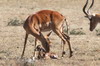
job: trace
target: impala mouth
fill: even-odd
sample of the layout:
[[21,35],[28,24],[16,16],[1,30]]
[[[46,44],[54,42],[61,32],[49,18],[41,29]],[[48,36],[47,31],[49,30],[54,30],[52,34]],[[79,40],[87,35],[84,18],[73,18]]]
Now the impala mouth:
[[90,31],[92,31],[94,30],[90,28]]

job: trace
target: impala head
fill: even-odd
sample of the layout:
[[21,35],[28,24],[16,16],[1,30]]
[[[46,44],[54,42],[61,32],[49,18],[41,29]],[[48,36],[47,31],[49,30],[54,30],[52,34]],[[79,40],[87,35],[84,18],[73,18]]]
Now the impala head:
[[86,2],[86,3],[83,8],[83,11],[86,16],[84,16],[90,20],[90,31],[93,31],[97,25],[98,22],[96,20],[96,14],[91,14],[89,10],[91,9],[94,3],[94,0],[92,0],[92,2],[88,10],[86,12],[87,3],[88,5],[88,0]]
[[97,25],[98,24],[98,20],[97,19],[99,18],[95,15],[94,14],[90,20],[90,31],[93,31]]

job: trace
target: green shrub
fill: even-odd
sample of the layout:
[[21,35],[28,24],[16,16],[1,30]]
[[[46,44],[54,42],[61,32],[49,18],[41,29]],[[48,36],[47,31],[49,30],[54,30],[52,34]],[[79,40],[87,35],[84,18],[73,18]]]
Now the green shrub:
[[81,30],[74,29],[70,31],[70,35],[85,35],[85,33]]
[[5,51],[0,51],[0,53],[8,53]]
[[99,36],[100,36],[100,29],[96,29],[95,32],[96,30],[96,35]]
[[10,19],[9,23],[8,21],[8,26],[19,26],[23,24],[23,21],[16,18],[14,19]]

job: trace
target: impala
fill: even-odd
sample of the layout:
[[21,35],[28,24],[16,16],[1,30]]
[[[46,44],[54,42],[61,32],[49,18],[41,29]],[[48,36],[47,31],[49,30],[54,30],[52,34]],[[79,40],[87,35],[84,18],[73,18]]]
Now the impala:
[[[41,45],[37,45],[36,49],[37,53],[36,51],[37,59],[39,59],[45,58],[45,51],[43,47]],[[57,56],[54,52],[51,52],[48,54],[50,58],[57,59],[58,58],[58,54]],[[35,56],[34,55],[34,57],[35,57]]]
[[[70,46],[69,36],[63,32],[62,31],[62,27],[64,23],[65,21],[66,23],[66,20],[64,16],[56,11],[48,10],[42,10],[40,11],[35,14],[30,15],[26,20],[23,26],[26,32],[25,40],[24,45],[23,51],[21,57],[22,59],[23,57],[27,41],[28,35],[30,34],[34,36],[36,38],[41,42],[43,47],[45,50],[45,55],[46,57],[49,56],[50,48],[49,44],[45,37],[43,36],[42,31],[50,31],[51,30],[55,33],[62,39],[63,43],[64,46],[67,41],[69,48],[70,52],[70,56],[69,57],[73,56],[72,55],[71,44]],[[63,53],[62,54],[63,56]]]
[[88,19],[90,20],[90,31],[93,31],[97,25],[100,21],[100,14],[92,14],[90,13],[90,9],[91,9],[94,3],[94,0],[92,0],[92,3],[87,11],[86,12],[86,8],[88,4],[88,0],[86,2],[86,3],[83,8],[83,11]]

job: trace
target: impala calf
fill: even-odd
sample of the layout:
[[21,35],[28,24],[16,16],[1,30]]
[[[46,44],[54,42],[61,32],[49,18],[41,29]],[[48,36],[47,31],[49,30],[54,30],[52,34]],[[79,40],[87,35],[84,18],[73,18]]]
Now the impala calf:
[[100,24],[100,14],[91,14],[89,10],[91,9],[94,3],[94,0],[92,0],[92,3],[87,11],[86,12],[87,3],[88,5],[88,0],[86,2],[86,3],[83,8],[83,11],[88,19],[90,20],[90,31],[93,31],[97,25],[99,22]]
[[51,31],[51,30],[55,33],[62,39],[64,45],[67,41],[69,47],[70,53],[70,58],[72,56],[72,52],[70,43],[69,38],[69,36],[63,32],[62,31],[62,27],[65,21],[66,20],[64,16],[56,11],[48,10],[42,10],[40,11],[35,14],[30,15],[26,20],[23,26],[26,31],[26,35],[24,45],[23,51],[21,57],[22,59],[23,57],[27,41],[28,35],[30,34],[34,36],[36,38],[41,42],[43,47],[45,50],[45,56],[50,56],[48,55],[50,51],[50,47],[48,42],[41,32],[44,31]]
[[40,45],[37,45],[36,49],[35,47],[36,54],[35,52],[34,57],[38,57],[36,58],[41,59],[45,57],[45,52],[44,48]]
[[[40,59],[45,59],[45,52],[44,48],[40,45],[37,45],[36,49],[34,50],[38,51],[36,53],[37,58]],[[52,52],[51,52],[47,55],[49,55],[49,58],[56,59],[58,59],[58,55],[56,53]],[[34,55],[34,57],[35,57],[35,56]]]

